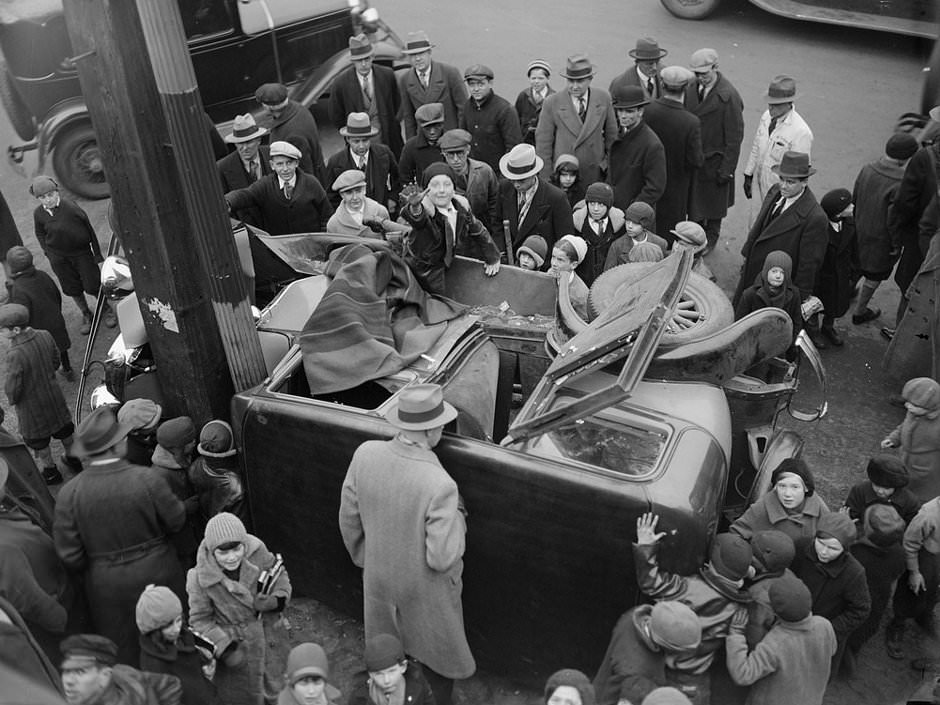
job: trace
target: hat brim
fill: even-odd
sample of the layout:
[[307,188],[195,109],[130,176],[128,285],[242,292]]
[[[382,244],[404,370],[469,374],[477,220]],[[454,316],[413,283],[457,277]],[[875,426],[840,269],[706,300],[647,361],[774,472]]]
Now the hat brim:
[[700,74],[707,73],[714,68],[715,64],[709,64],[709,65],[697,67],[689,67],[689,70],[696,74]]
[[658,55],[655,56],[649,55],[640,56],[635,48],[627,53],[632,58],[636,60],[645,61],[652,61],[659,60],[663,58],[668,54],[668,50],[660,49]]
[[341,136],[346,137],[373,137],[379,135],[379,130],[373,127],[370,127],[370,131],[367,133],[359,133],[351,134],[346,127],[341,127],[338,131]]
[[456,408],[446,401],[443,401],[443,407],[440,413],[436,416],[420,422],[409,422],[401,420],[398,413],[399,409],[397,404],[388,411],[385,415],[386,420],[394,426],[403,430],[428,430],[444,426],[448,423],[456,418],[458,414]]
[[249,135],[236,137],[233,133],[224,138],[225,143],[235,144],[249,141],[259,139],[268,134],[268,130],[264,127],[258,126],[255,132]]
[[408,49],[406,48],[401,50],[401,54],[402,53],[406,55],[411,55],[423,53],[427,52],[434,48],[437,45],[431,44],[427,45],[429,46],[418,48]]
[[562,77],[569,80],[583,80],[589,78],[593,78],[596,73],[596,67],[592,64],[590,73],[577,75],[567,73],[567,71],[562,71],[558,74]]
[[817,171],[814,167],[810,166],[807,171],[802,173],[786,172],[781,171],[779,164],[771,167],[771,171],[778,176],[785,178],[807,178],[812,175]]
[[502,175],[509,180],[523,180],[539,173],[544,168],[544,160],[536,154],[535,159],[534,166],[528,171],[521,173],[510,172],[508,169],[509,152],[500,158],[499,163],[499,168]]
[[773,105],[790,103],[795,102],[795,100],[799,97],[797,92],[792,95],[788,97],[784,97],[770,96],[769,92],[765,92],[764,95],[766,104]]
[[96,443],[94,447],[90,448],[77,436],[75,438],[69,452],[72,456],[81,457],[102,453],[115,444],[125,438],[132,430],[130,426],[126,424],[116,423],[112,433],[107,437]]
[[215,458],[226,458],[231,457],[237,454],[237,450],[234,448],[220,453],[209,451],[203,447],[203,446],[200,442],[197,446],[198,453],[206,457]]
[[374,47],[370,44],[368,51],[355,53],[350,49],[350,61],[355,61],[375,56],[375,51]]
[[519,254],[525,253],[532,257],[539,267],[543,265],[545,260],[543,256],[540,255],[527,246],[523,245],[517,251],[517,258]]
[[612,104],[613,109],[627,109],[646,106],[651,102],[647,99],[643,99],[643,100],[635,102],[627,103],[616,103]]

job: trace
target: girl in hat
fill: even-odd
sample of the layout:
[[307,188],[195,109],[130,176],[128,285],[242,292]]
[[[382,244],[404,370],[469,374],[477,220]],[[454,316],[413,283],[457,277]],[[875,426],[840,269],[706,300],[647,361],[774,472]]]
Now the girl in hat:
[[[205,536],[198,549],[196,567],[187,572],[187,589],[192,627],[215,645],[215,655],[219,660],[215,680],[220,700],[228,705],[259,705],[274,698],[283,685],[284,663],[288,645],[288,625],[283,613],[291,595],[291,586],[286,570],[276,570],[278,561],[261,540],[247,532],[242,521],[230,513],[221,513],[212,518],[206,526]],[[264,577],[271,585],[262,591],[259,584]]]
[[197,513],[199,505],[198,499],[188,477],[188,473],[192,460],[192,455],[196,445],[196,430],[191,418],[186,415],[162,422],[156,433],[157,445],[152,455],[152,471],[159,475],[183,504],[186,510],[187,522],[184,528],[172,536],[182,566],[187,569],[194,565],[198,542],[192,523],[192,518]]
[[232,513],[244,521],[247,517],[245,509],[243,485],[238,469],[238,460],[231,426],[223,420],[211,420],[201,430],[197,447],[198,457],[189,469],[189,478],[197,494],[199,503],[199,513],[198,526],[200,535],[206,522],[214,516],[222,512]]
[[562,154],[556,159],[553,171],[550,177],[550,183],[556,186],[564,192],[573,211],[583,201],[585,194],[585,188],[580,179],[580,166],[578,158],[569,154]]
[[552,251],[550,274],[558,279],[560,286],[566,283],[568,295],[571,305],[577,314],[585,321],[589,321],[588,304],[588,287],[575,271],[579,264],[584,258],[588,250],[588,244],[584,239],[575,235],[565,235],[555,245]]
[[544,238],[538,235],[528,236],[519,248],[517,252],[517,259],[519,267],[531,271],[539,271],[543,265],[547,254],[547,244]]
[[551,73],[551,67],[545,60],[537,59],[529,63],[526,74],[530,83],[529,87],[520,92],[515,103],[515,109],[518,116],[524,142],[535,145],[535,133],[544,99],[555,92],[549,84]]
[[[792,270],[792,259],[786,252],[775,250],[767,255],[761,273],[752,286],[744,290],[735,309],[735,319],[739,320],[757,310],[769,307],[779,308],[788,314],[792,325],[792,336],[794,343],[803,323],[801,308],[801,297],[798,290],[794,287],[791,280]],[[788,353],[788,357],[792,357],[792,353]]]
[[195,636],[184,624],[181,600],[167,587],[150,584],[146,587],[137,602],[135,613],[137,626],[140,632],[140,667],[143,671],[173,675],[180,679],[183,690],[182,705],[212,705],[219,702],[213,685],[211,681],[215,671],[215,662],[210,651],[197,644]]
[[586,191],[583,205],[579,206],[573,213],[573,221],[576,233],[588,243],[588,254],[578,266],[578,274],[589,287],[604,268],[608,252],[613,242],[625,233],[625,219],[623,211],[613,206],[613,190],[608,183],[598,182],[590,185]]
[[580,671],[573,669],[563,669],[552,674],[548,679],[545,686],[544,699],[545,705],[595,705],[595,689],[588,677]]
[[920,502],[927,502],[940,494],[940,383],[928,377],[919,377],[907,381],[902,390],[907,413],[903,421],[881,443],[882,448],[899,448],[901,458],[910,473],[909,489]]
[[287,660],[284,686],[277,697],[277,705],[333,705],[338,702],[342,692],[328,682],[329,674],[328,658],[324,649],[318,644],[308,642],[297,645],[290,651]]

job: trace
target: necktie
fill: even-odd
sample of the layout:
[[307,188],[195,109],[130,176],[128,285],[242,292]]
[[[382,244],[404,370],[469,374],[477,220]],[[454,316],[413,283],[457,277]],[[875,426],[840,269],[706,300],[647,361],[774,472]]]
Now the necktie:
[[649,97],[656,97],[655,92],[655,85],[654,81],[652,77],[647,79],[647,93]]
[[705,96],[705,86],[700,84],[698,87],[698,95],[699,101],[703,100]]
[[520,194],[518,202],[518,225],[521,226],[527,214],[528,208],[528,201],[525,194]]
[[283,188],[283,192],[286,199],[290,201],[292,194],[293,190],[293,186],[289,183],[285,183]]
[[584,99],[583,97],[579,99],[579,104],[578,115],[582,122],[583,122],[586,116],[587,109],[585,97]]
[[419,78],[422,85],[425,89],[428,87],[428,72],[421,72],[423,73],[419,73]]
[[784,206],[786,202],[786,198],[781,197],[776,205],[772,211],[770,220],[774,220],[783,212]]
[[541,105],[543,100],[543,96],[541,92],[533,90],[532,94],[535,105]]
[[446,269],[452,264],[454,254],[454,248],[455,234],[450,218],[457,216],[452,210],[444,212],[445,238],[445,248],[444,263]]
[[254,183],[258,178],[258,162],[255,160],[251,160],[249,164],[247,170],[249,183]]
[[768,135],[772,135],[776,127],[778,121],[778,117],[772,117],[769,124],[768,129]]
[[373,98],[372,97],[372,91],[370,85],[370,80],[367,78],[362,85],[362,90],[365,101],[366,108],[367,107],[371,106]]

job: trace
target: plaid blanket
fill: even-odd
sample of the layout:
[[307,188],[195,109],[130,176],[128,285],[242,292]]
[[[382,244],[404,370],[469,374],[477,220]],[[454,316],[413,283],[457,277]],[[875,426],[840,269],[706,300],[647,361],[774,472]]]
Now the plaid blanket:
[[404,260],[388,251],[373,251],[365,245],[351,244],[330,252],[326,273],[333,280],[299,336],[305,371],[312,394],[322,394],[353,388],[367,381],[377,379],[405,368],[433,347],[445,330],[448,321],[463,314],[467,308],[446,298],[429,295],[421,288]]

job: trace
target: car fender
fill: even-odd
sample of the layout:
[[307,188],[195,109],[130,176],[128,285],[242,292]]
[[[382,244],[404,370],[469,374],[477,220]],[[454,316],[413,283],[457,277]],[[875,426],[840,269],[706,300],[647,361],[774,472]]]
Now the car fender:
[[73,97],[56,104],[44,117],[37,131],[38,157],[37,171],[42,172],[46,158],[53,149],[60,134],[67,128],[83,122],[91,122],[90,116],[87,105],[82,97]]
[[[311,73],[309,77],[293,89],[290,97],[307,107],[316,103],[340,73],[352,65],[349,49],[344,49],[334,55]],[[373,61],[380,63],[390,63],[395,69],[397,63],[403,59],[401,47],[389,40],[381,40],[373,44],[374,52]]]

